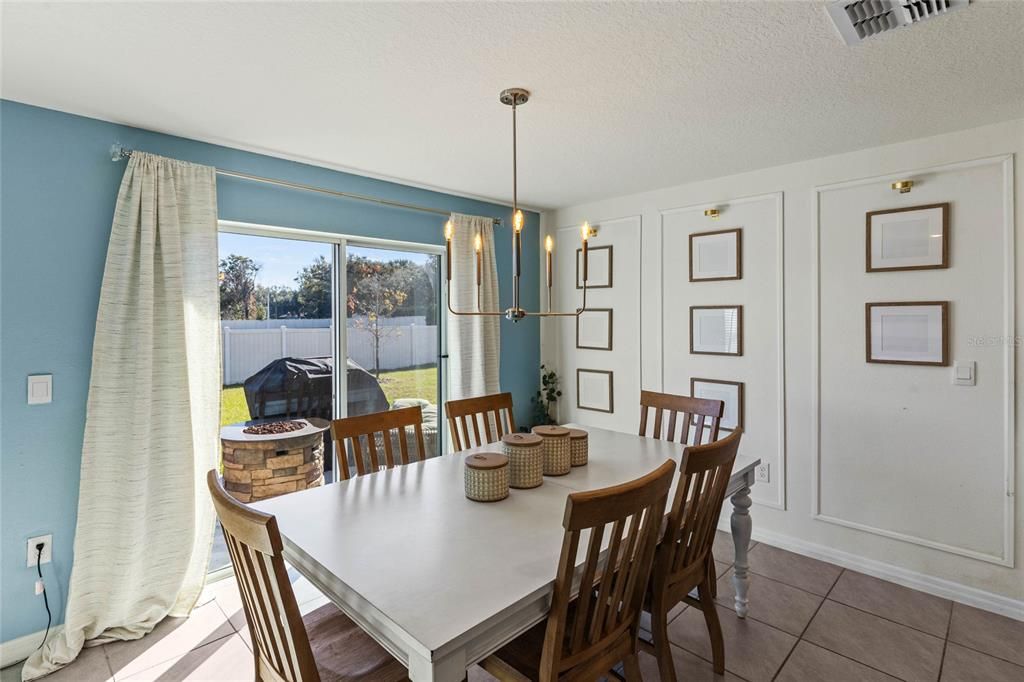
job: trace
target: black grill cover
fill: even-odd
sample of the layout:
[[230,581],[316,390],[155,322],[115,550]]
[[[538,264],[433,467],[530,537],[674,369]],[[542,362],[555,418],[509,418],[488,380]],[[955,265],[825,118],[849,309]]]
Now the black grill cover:
[[[314,417],[331,419],[331,389],[333,369],[333,358],[327,357],[313,358],[288,358],[274,360],[244,382],[244,391],[251,419]],[[348,405],[348,414],[355,415],[389,410],[387,398],[373,375],[349,359],[347,363]]]

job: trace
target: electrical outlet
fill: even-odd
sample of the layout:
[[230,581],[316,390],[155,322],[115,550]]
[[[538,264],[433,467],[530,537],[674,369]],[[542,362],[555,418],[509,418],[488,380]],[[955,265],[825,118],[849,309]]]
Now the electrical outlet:
[[770,481],[770,465],[766,463],[761,463],[755,469],[755,478],[756,482],[769,483]]
[[[52,559],[52,534],[48,534],[31,538],[27,541],[27,567],[36,567],[38,557],[39,563],[43,564],[50,563]],[[41,556],[38,554],[37,545],[41,543],[44,545]]]

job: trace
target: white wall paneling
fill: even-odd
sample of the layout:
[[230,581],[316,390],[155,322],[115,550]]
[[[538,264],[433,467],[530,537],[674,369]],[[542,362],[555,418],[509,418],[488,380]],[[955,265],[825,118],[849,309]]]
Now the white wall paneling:
[[[779,192],[761,195],[712,201],[660,211],[661,277],[662,391],[689,396],[691,377],[743,382],[745,398],[744,435],[740,452],[770,465],[770,482],[757,484],[751,491],[755,502],[780,509],[786,508],[786,477],[784,283],[783,195]],[[702,355],[689,353],[690,306],[714,306],[719,305],[743,305],[743,356]],[[742,279],[689,282],[689,240],[690,234],[741,228]],[[708,205],[720,208],[720,218],[713,219],[703,214]]]
[[[559,374],[564,395],[560,401],[559,418],[562,423],[572,422],[634,433],[638,426],[639,412],[641,337],[640,303],[641,291],[640,273],[641,221],[639,216],[589,222],[599,231],[589,242],[591,250],[610,245],[612,284],[610,288],[587,289],[587,308],[610,308],[614,310],[612,317],[612,350],[576,349],[576,321],[574,317],[552,318],[545,323],[557,328],[557,360],[553,362]],[[577,250],[580,245],[579,223],[555,230],[555,260],[554,305],[556,309],[566,311],[579,308],[582,291],[575,287]],[[613,412],[607,413],[577,407],[577,369],[610,371],[614,399]],[[601,249],[598,253],[604,256],[609,251]],[[599,375],[584,375],[593,379]]]
[[[814,207],[817,276],[813,281],[815,293],[815,396],[812,403],[816,450],[812,462],[812,509],[816,519],[1007,566],[1013,566],[1014,374],[1014,246],[1012,157],[1005,155],[816,187]],[[953,385],[951,367],[869,364],[864,361],[865,309],[866,302],[950,300],[950,359],[977,362],[976,386]],[[930,204],[950,201],[950,268],[917,271],[865,272],[865,215],[867,211]],[[916,181],[912,193],[899,194],[889,189],[892,181],[909,177]],[[873,503],[878,499],[904,499],[898,507]]]

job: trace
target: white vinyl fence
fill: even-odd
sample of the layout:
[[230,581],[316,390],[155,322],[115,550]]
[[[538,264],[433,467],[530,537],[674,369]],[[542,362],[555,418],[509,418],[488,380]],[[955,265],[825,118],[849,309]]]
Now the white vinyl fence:
[[[328,320],[319,321],[324,326],[310,326],[310,320],[271,320],[278,326],[257,328],[248,321],[222,321],[223,384],[228,385],[239,384],[274,360],[285,357],[305,358],[330,356],[332,352],[332,340],[333,328]],[[396,318],[390,321],[380,340],[380,366],[382,370],[396,370],[431,364],[437,361],[437,326],[404,322],[409,319],[420,320],[424,318]],[[372,371],[374,364],[374,337],[368,330],[351,321],[348,328],[348,357],[361,366]],[[301,322],[302,326],[293,326],[292,322]]]

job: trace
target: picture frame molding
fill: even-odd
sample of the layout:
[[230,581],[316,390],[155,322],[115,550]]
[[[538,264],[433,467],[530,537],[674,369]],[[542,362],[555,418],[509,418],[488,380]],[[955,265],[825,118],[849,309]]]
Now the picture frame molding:
[[[613,351],[613,334],[614,310],[611,308],[588,308],[575,318],[575,348],[579,349],[605,351]],[[581,345],[580,340],[580,322],[582,315],[590,312],[602,312],[607,313],[607,346],[589,346]]]
[[[699,355],[709,355],[739,357],[743,355],[743,305],[700,305],[700,306],[689,306],[689,350],[690,354]],[[698,351],[694,350],[694,312],[698,310],[714,310],[718,309],[737,309],[737,353],[709,351]]]
[[[913,365],[922,366],[946,367],[950,364],[949,341],[949,301],[901,301],[897,302],[866,302],[865,307],[865,327],[866,363],[877,364]],[[935,361],[892,360],[872,358],[872,321],[871,316],[872,308],[879,307],[899,307],[901,306],[907,307],[914,306],[938,306],[941,310],[941,360]]]
[[[614,413],[614,372],[610,370],[605,370],[581,368],[576,368],[576,405],[577,409],[585,410],[610,414]],[[589,407],[581,405],[580,378],[581,373],[603,374],[608,376],[608,404],[609,408],[607,410],[593,407]]]
[[[742,227],[738,227],[720,230],[690,233],[688,237],[688,247],[689,251],[688,258],[689,276],[688,281],[692,283],[697,282],[705,282],[738,280],[742,280]],[[694,239],[696,238],[727,234],[730,233],[736,233],[736,276],[698,278],[694,279]]]
[[[912,271],[918,270],[949,269],[950,217],[950,202],[939,203],[889,209],[870,211],[866,213],[865,248],[865,272],[869,273],[878,272]],[[942,237],[941,260],[939,264],[909,266],[883,267],[872,267],[872,220],[874,216],[932,209],[941,209],[942,215]]]

